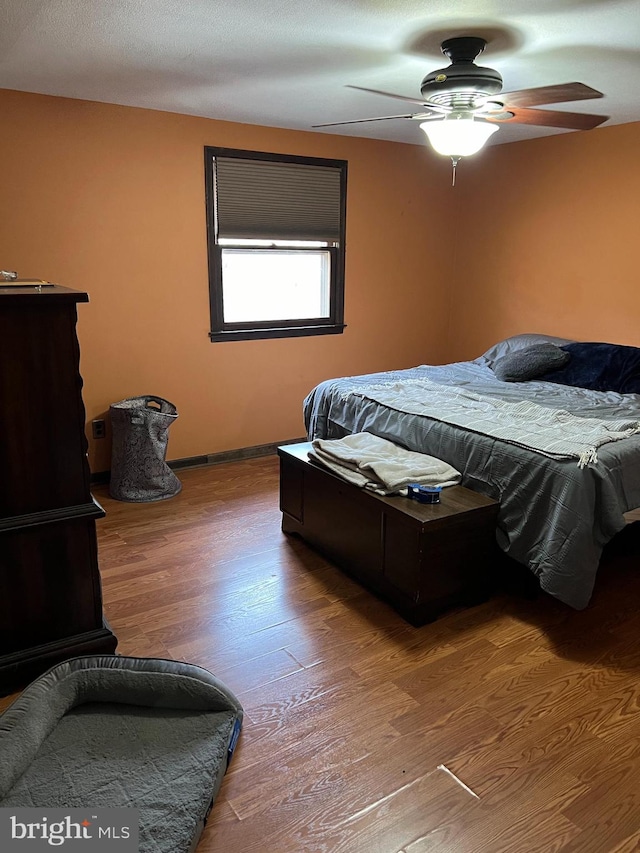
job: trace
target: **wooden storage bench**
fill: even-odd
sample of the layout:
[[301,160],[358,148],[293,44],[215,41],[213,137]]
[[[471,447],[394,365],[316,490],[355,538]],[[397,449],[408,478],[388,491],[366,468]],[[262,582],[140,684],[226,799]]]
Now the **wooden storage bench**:
[[498,502],[460,486],[443,488],[440,504],[422,504],[401,496],[383,497],[355,486],[308,460],[309,443],[280,446],[280,504],[283,532],[300,536],[313,547],[325,554],[342,569],[390,604],[411,624],[419,625],[432,620],[449,607],[476,602],[487,597],[493,566],[498,557],[495,533]]

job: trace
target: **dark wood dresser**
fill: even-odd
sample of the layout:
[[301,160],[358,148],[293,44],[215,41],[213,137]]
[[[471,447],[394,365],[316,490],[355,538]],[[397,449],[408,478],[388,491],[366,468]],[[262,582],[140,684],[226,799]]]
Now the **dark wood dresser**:
[[57,662],[76,655],[114,652],[118,641],[104,621],[96,539],[95,520],[105,514],[91,494],[79,360],[79,348],[76,334],[77,302],[88,302],[88,294],[57,286],[30,287],[0,286],[0,693],[12,692]]

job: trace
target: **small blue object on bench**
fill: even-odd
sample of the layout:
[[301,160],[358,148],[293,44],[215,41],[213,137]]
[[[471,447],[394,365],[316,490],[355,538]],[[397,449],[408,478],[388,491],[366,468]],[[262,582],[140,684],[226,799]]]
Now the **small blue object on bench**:
[[239,701],[228,688],[206,670],[183,662],[114,656],[77,657],[57,665],[30,684],[0,718],[0,808],[36,807],[43,808],[138,808],[140,816],[139,853],[188,853],[194,851],[237,741],[243,714]]
[[442,486],[426,486],[415,483],[407,485],[407,497],[416,500],[421,503],[432,504],[440,503],[440,494],[442,490]]

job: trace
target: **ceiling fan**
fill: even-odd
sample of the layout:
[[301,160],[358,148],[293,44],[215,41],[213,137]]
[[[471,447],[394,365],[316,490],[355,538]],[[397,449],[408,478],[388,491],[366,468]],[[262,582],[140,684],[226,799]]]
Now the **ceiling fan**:
[[473,36],[449,38],[440,44],[442,52],[451,62],[450,66],[430,72],[421,83],[422,100],[359,86],[348,87],[389,97],[420,106],[419,112],[314,125],[318,128],[385,120],[404,119],[418,121],[437,152],[451,157],[455,168],[459,158],[479,151],[491,135],[499,129],[500,123],[517,123],[577,130],[589,130],[608,120],[607,116],[551,110],[534,109],[538,106],[603,97],[602,93],[582,83],[574,82],[502,93],[503,79],[496,70],[476,65],[475,61],[487,44],[485,39]]

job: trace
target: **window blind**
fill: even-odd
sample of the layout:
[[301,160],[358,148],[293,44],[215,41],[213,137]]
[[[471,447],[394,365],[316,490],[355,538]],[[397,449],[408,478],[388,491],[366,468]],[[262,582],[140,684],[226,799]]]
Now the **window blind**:
[[222,238],[309,240],[335,242],[340,240],[341,186],[341,169],[337,168],[296,163],[225,157],[215,157],[214,166],[217,208],[216,212],[218,236]]

